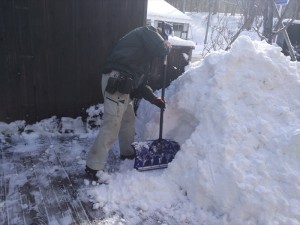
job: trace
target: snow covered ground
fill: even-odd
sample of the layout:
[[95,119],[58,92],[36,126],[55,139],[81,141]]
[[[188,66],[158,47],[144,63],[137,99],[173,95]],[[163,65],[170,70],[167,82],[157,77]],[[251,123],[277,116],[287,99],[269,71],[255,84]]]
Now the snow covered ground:
[[[300,62],[292,62],[280,53],[281,49],[263,42],[252,40],[247,36],[240,36],[229,51],[219,51],[209,54],[201,61],[195,62],[186,68],[186,72],[169,86],[166,91],[167,108],[165,112],[164,129],[164,137],[173,139],[181,143],[181,150],[170,165],[168,169],[144,172],[138,172],[133,169],[133,161],[128,160],[121,164],[119,171],[106,174],[110,184],[97,186],[85,183],[88,187],[81,192],[82,198],[89,198],[94,209],[103,211],[106,215],[99,224],[147,224],[182,225],[186,224],[199,225],[267,225],[300,225],[300,70]],[[90,129],[79,119],[65,118],[64,127],[54,127],[52,118],[27,127],[20,120],[10,124],[0,123],[0,138],[2,147],[7,144],[7,134],[16,139],[21,137],[29,141],[39,135],[59,136],[58,128],[64,133],[69,129],[78,135],[89,139],[88,143],[94,139],[98,129]],[[159,109],[143,100],[138,110],[136,131],[138,140],[156,139],[158,135]],[[82,154],[83,148],[88,149],[91,145],[75,145],[71,156],[80,164],[84,163],[84,158],[76,158]],[[93,107],[89,109],[90,119],[99,114],[103,106]],[[15,151],[30,151],[30,147],[19,149],[16,144]],[[18,127],[22,127],[23,133],[18,134]],[[100,116],[94,120],[101,125]],[[118,148],[116,143],[112,151],[117,152]],[[26,128],[31,130],[30,135],[26,135]],[[6,203],[0,202],[0,208]]]

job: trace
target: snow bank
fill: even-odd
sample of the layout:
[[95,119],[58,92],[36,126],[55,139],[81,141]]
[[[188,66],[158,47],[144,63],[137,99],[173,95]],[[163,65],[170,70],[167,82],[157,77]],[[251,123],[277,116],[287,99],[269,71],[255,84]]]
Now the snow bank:
[[[271,46],[264,42],[251,41],[248,37],[242,36],[235,42],[230,51],[221,51],[210,54],[202,61],[194,65],[172,84],[166,91],[167,109],[165,113],[164,130],[164,137],[171,137],[180,143],[182,148],[167,170],[140,173],[133,170],[127,170],[115,175],[109,185],[98,186],[89,193],[93,198],[95,209],[102,207],[107,214],[118,212],[122,215],[126,224],[135,224],[142,218],[166,218],[169,224],[228,224],[232,225],[253,224],[299,224],[300,214],[300,98],[299,63],[291,61],[280,53],[280,48]],[[138,112],[137,130],[143,140],[157,138],[159,113],[150,103],[142,102]]]

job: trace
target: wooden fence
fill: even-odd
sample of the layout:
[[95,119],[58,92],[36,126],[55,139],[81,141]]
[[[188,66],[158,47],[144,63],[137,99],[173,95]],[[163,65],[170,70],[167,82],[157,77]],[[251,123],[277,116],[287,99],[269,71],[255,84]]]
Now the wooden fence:
[[98,103],[101,97],[100,82],[100,76],[104,60],[116,41],[131,29],[145,24],[146,18],[147,0],[13,0],[0,0],[0,121],[7,122],[22,119],[32,122],[55,115],[59,117],[64,116],[74,117],[82,115],[88,106]]

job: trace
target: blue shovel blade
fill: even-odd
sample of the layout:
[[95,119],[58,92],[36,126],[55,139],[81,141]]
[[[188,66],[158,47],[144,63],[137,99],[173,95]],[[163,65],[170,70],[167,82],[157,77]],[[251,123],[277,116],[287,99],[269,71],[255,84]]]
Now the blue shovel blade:
[[160,169],[168,167],[168,163],[170,163],[174,158],[176,154],[180,149],[180,147],[178,143],[173,140],[167,139],[159,139],[157,140],[151,140],[140,142],[136,142],[132,143],[132,146],[136,154],[134,166],[134,168],[140,171],[143,171],[155,169]]

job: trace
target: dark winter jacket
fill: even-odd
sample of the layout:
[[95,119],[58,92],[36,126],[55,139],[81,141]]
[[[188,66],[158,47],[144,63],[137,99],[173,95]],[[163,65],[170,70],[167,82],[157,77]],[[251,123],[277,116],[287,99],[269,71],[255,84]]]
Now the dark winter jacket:
[[[121,72],[124,76],[129,76],[133,79],[134,83],[134,92],[142,92],[142,96],[146,93],[146,95],[150,94],[151,90],[149,87],[145,87],[149,90],[145,90],[144,88],[149,75],[150,65],[151,61],[156,57],[160,57],[162,58],[169,53],[170,47],[164,44],[164,40],[159,34],[155,28],[151,26],[143,26],[135,29],[120,39],[107,59],[104,68],[104,73],[112,70],[116,70]],[[150,100],[151,96],[143,96],[148,100]]]

